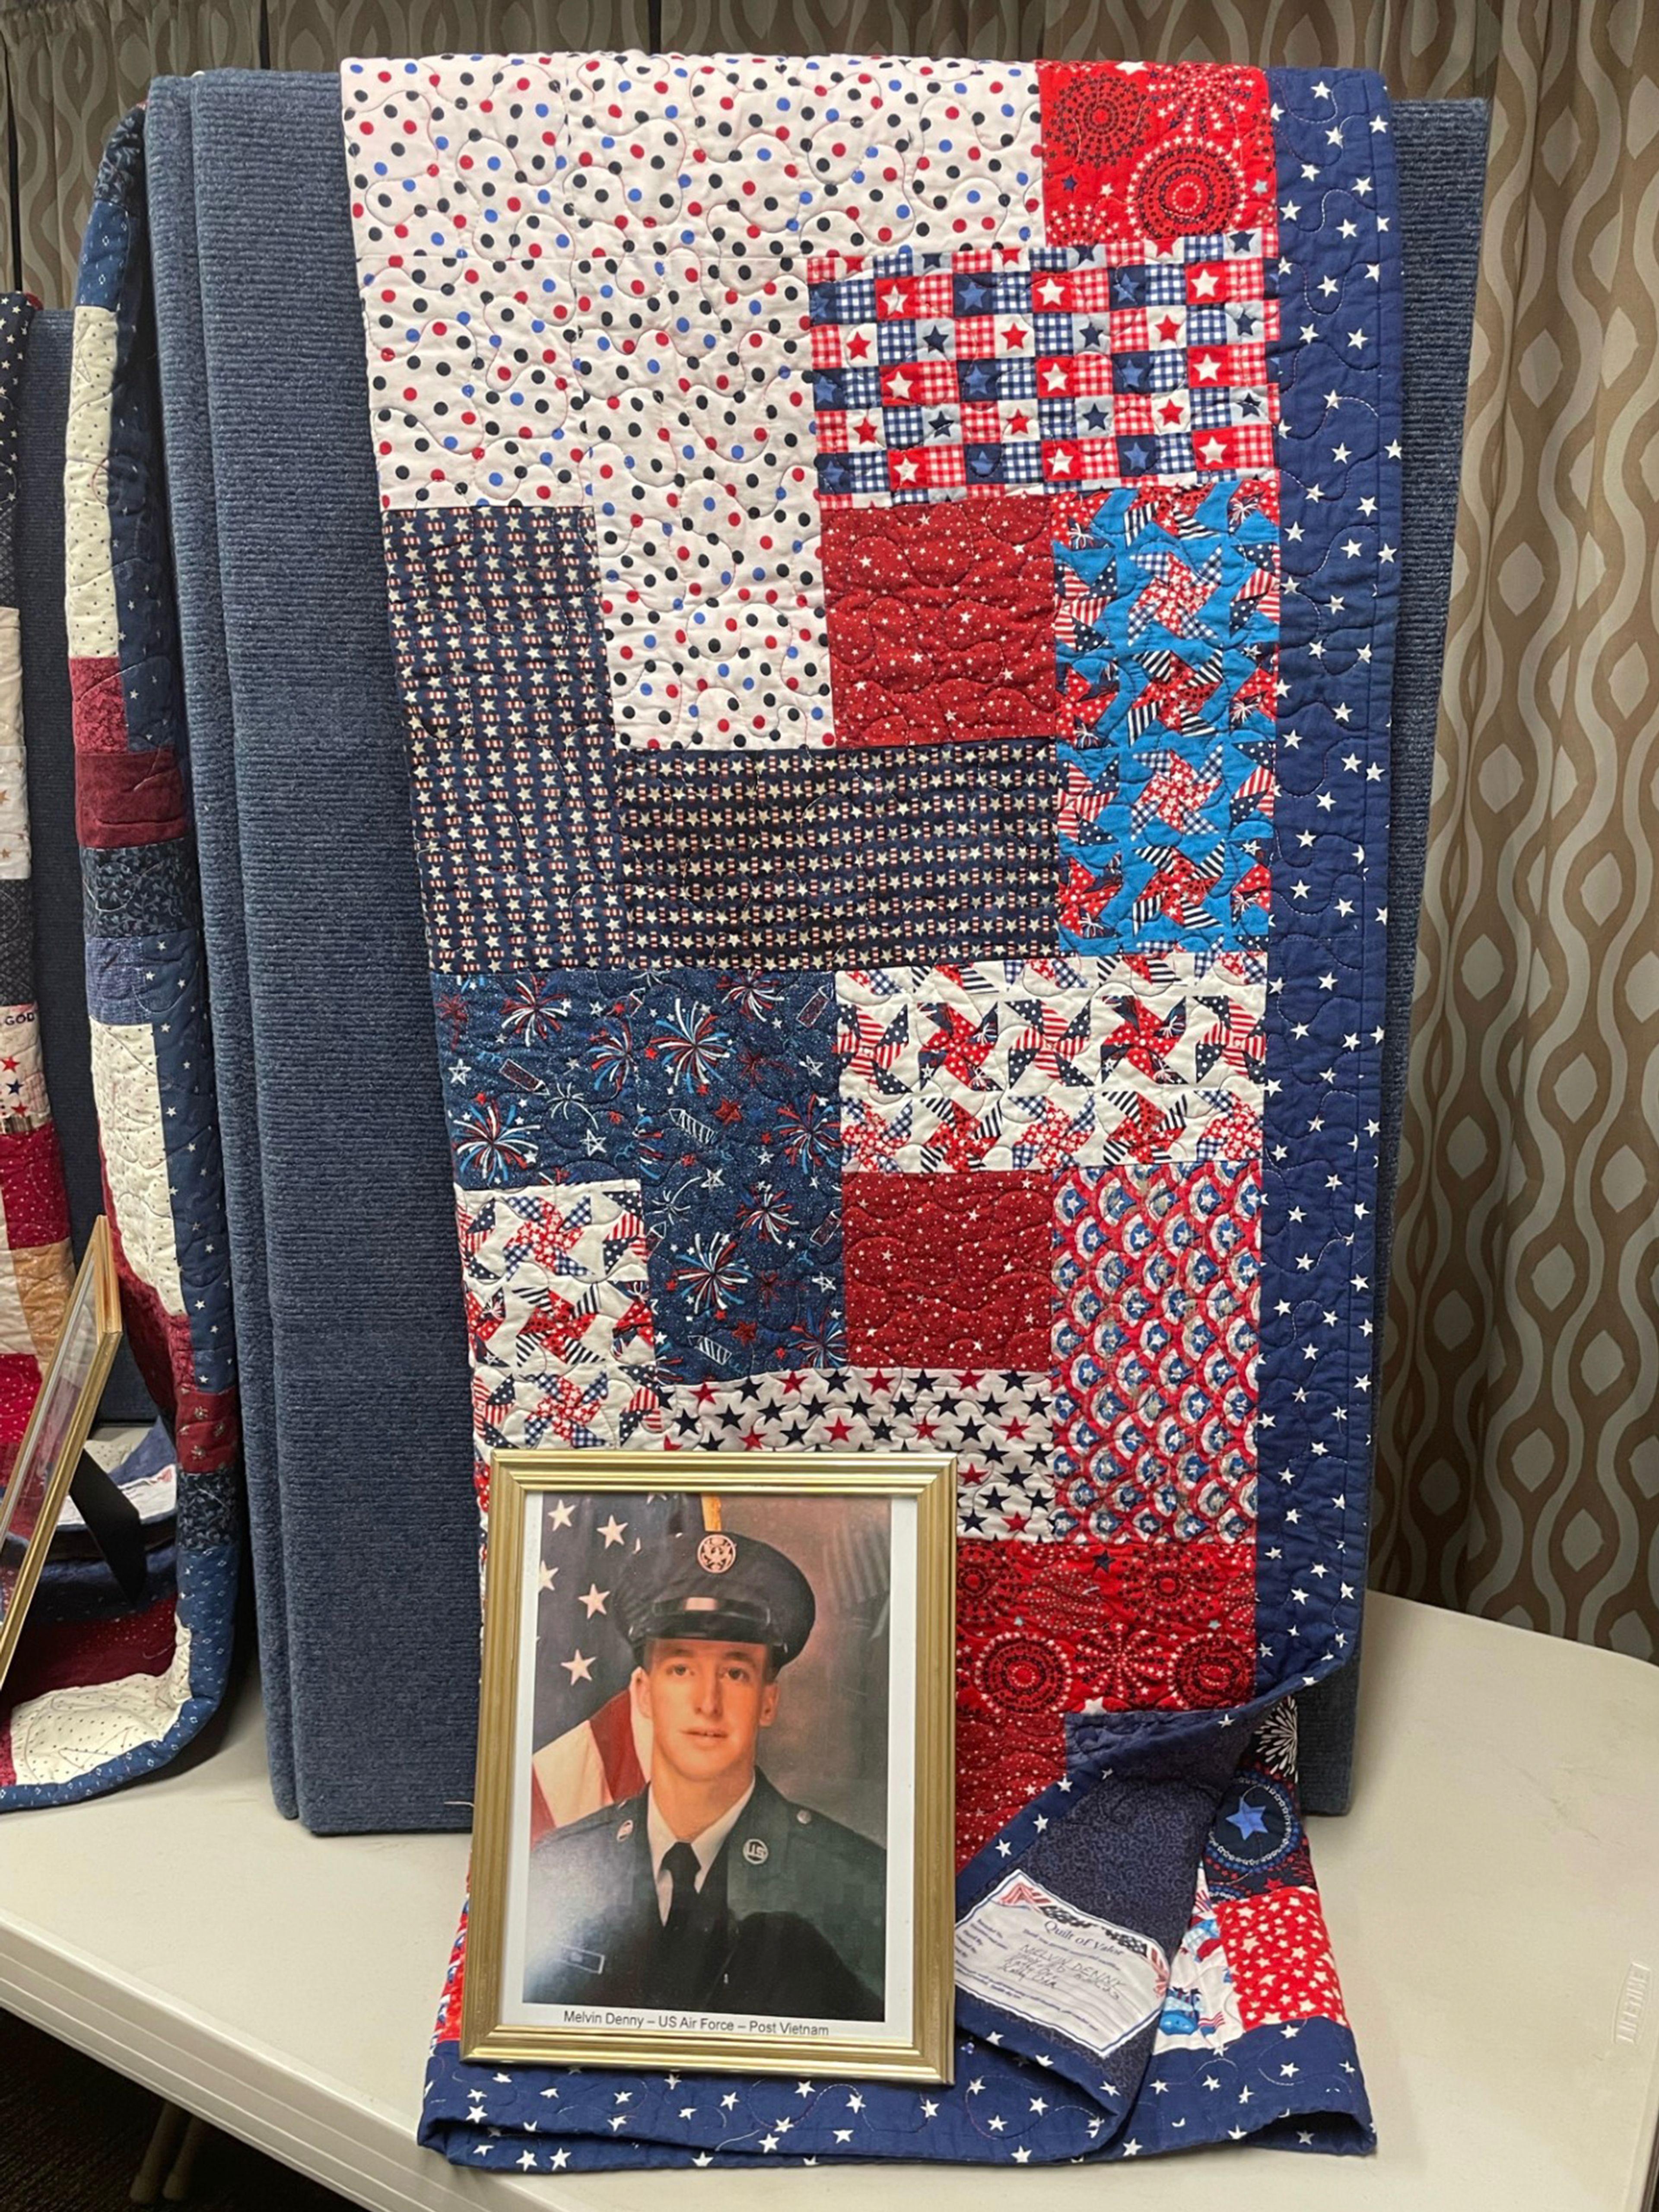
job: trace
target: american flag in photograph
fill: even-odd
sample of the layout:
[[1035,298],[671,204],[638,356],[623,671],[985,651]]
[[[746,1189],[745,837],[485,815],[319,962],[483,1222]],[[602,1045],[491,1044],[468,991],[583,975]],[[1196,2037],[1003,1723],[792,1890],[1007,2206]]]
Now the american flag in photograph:
[[532,1840],[635,1793],[646,1784],[649,1732],[636,1729],[628,1691],[635,1656],[609,1611],[619,1568],[644,1545],[702,1523],[702,1506],[696,1496],[608,1494],[601,1497],[548,1495],[540,1503],[536,1681],[532,1798]]

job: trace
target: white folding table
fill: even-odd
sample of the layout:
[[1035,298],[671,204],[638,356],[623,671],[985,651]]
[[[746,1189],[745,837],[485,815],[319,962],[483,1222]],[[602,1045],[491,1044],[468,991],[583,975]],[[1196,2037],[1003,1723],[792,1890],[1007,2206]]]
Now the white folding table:
[[894,2166],[522,2178],[454,2171],[413,2142],[425,2051],[465,1881],[467,1840],[460,1835],[317,1839],[277,1815],[268,1791],[258,1699],[245,1696],[215,1757],[100,1802],[0,1820],[0,2004],[375,2212],[772,2212],[779,2198],[827,2212],[1073,2212],[1103,2194],[1130,2212],[1646,2212],[1659,2120],[1659,1671],[1632,1660],[1383,1596],[1369,1607],[1355,1810],[1313,1825],[1316,1866],[1382,2139],[1375,2158],[1337,2160],[1236,2148],[1139,2164],[1042,2170]]

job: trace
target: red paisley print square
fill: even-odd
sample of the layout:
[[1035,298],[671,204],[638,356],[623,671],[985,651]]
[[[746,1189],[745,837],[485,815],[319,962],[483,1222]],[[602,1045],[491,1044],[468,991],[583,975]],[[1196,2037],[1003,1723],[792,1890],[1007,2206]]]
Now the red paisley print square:
[[849,1358],[855,1364],[884,1363],[918,1367],[1045,1369],[1049,1358],[1053,1186],[1049,1176],[1034,1173],[976,1171],[930,1176],[854,1175],[843,1182],[846,1303]]
[[1012,495],[914,506],[831,511],[822,515],[822,554],[836,744],[906,744],[1054,736],[1062,727],[1053,640],[1055,597],[1050,503],[1043,497]]
[[1149,241],[1167,248],[1178,238],[1269,228],[1274,222],[1275,164],[1266,76],[1258,70],[1184,64],[1147,65],[1094,63],[1040,64],[1045,222],[1049,244]]

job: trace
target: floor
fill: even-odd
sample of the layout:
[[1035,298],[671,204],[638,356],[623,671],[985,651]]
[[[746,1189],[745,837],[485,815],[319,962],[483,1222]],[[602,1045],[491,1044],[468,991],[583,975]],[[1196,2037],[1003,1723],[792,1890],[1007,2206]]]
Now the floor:
[[[160,2106],[155,2095],[4,2013],[0,2013],[0,2205],[7,2212],[125,2212],[133,2177],[146,2149]],[[212,2133],[202,2145],[186,2212],[348,2212],[344,2200],[234,2140]]]

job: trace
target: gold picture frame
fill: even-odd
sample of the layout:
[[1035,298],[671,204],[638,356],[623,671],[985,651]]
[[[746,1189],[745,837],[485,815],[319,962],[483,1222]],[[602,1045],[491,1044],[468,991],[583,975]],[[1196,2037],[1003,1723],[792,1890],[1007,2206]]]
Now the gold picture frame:
[[[101,1215],[96,1222],[65,1306],[58,1338],[0,1498],[0,1685],[9,1668],[123,1331],[118,1290],[107,1222]],[[6,1565],[6,1540],[27,1501],[33,1513],[21,1560],[13,1567]]]
[[[952,2057],[955,1460],[951,1455],[746,1451],[665,1456],[655,1450],[497,1450],[493,1458],[467,1967],[463,1996],[462,2056],[494,2063],[550,2062],[706,2070],[831,2073],[935,2084],[950,2081]],[[630,1519],[654,1533],[634,1537],[638,1585],[678,1571],[681,1589],[694,1558],[716,1576],[736,1565],[731,1585],[693,1581],[720,1597],[670,1599],[647,1616],[667,1620],[676,1605],[740,1603],[745,1575],[755,1586],[781,1555],[758,1531],[782,1528],[811,1533],[805,1553],[821,1560],[860,1530],[861,1557],[869,1557],[872,1529],[885,1528],[886,1591],[843,1611],[863,1621],[881,1604],[888,1608],[879,1651],[859,1680],[865,1697],[884,1680],[878,1727],[854,1731],[861,1747],[878,1737],[884,1763],[876,1779],[855,1786],[880,1790],[880,1904],[871,1922],[884,1963],[878,2022],[751,2016],[760,2001],[732,2005],[730,2022],[705,2002],[677,2007],[655,1997],[612,2004],[530,2001],[538,1896],[548,1914],[576,1911],[567,1868],[596,1866],[606,1884],[623,1866],[640,1944],[658,1941],[654,1904],[665,1930],[679,1911],[678,1875],[669,1903],[665,1858],[653,1877],[654,1846],[665,1833],[649,1781],[632,1796],[602,1796],[591,1817],[572,1819],[552,1859],[532,1844],[537,1808],[545,1811],[533,1719],[545,1696],[564,1697],[553,1669],[562,1668],[574,1692],[579,1671],[594,1665],[580,1648],[605,1639],[577,1633],[569,1658],[550,1659],[536,1641],[560,1571],[549,1565],[545,1531],[587,1528],[622,1552]],[[735,1929],[766,1924],[734,1917],[725,1884],[752,1897],[738,1854],[781,1882],[792,1863],[801,1873],[837,1849],[877,1849],[866,1835],[802,1804],[790,1804],[754,1764],[758,1737],[749,1736],[750,1795],[736,1816],[744,1826],[775,1803],[817,1841],[808,1848],[792,1827],[770,1845],[733,1827],[698,1881],[721,1872],[717,1903],[722,1941]],[[673,1637],[740,1635],[706,1621],[645,1632],[637,1641],[628,1626],[648,1618],[591,1575],[586,1593],[574,1593],[590,1617],[611,1604],[610,1681],[630,1668],[626,1719],[649,1707],[655,1671],[685,1650]],[[606,1955],[566,1930],[559,1938],[560,1972],[569,1960],[605,1973]],[[772,1650],[768,1660],[773,1713],[787,1693],[793,1650]],[[844,1630],[819,1649],[816,1694],[822,1702],[830,1651],[858,1652]],[[665,1790],[671,1780],[663,1751],[654,1753]],[[635,1516],[621,1517],[623,1499],[640,1501]],[[726,1529],[743,1522],[748,1531],[726,1540]],[[598,1554],[614,1588],[608,1550]],[[837,1524],[834,1501],[851,1501]],[[832,1736],[808,1732],[814,1749]],[[685,1489],[665,1490],[683,1472]]]

